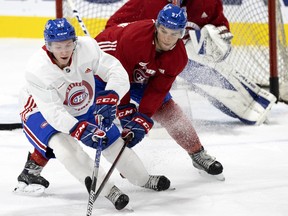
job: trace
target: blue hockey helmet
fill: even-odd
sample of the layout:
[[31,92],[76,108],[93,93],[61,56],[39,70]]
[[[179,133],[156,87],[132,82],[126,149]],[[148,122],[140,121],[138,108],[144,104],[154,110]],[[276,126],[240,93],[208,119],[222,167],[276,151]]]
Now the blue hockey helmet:
[[59,19],[49,20],[48,20],[45,26],[44,35],[46,45],[47,44],[52,42],[56,42],[63,41],[71,39],[74,41],[77,39],[76,36],[74,27],[68,22],[66,18],[57,18]]
[[159,13],[156,22],[156,24],[157,28],[160,24],[161,25],[167,28],[175,30],[182,30],[184,31],[187,21],[187,15],[185,10],[184,9],[172,4],[167,4]]

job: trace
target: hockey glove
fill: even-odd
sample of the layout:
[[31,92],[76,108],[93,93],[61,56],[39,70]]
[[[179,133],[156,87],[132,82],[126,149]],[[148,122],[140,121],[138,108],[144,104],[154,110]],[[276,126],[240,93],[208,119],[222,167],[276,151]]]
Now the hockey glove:
[[133,137],[127,146],[127,147],[131,148],[140,142],[149,131],[152,127],[154,123],[153,120],[144,114],[137,112],[134,116],[131,121],[127,123],[124,127],[121,135],[124,140],[126,140],[128,136],[130,136],[132,132],[132,135]]
[[233,34],[228,30],[226,26],[220,26],[215,28],[218,30],[218,33],[221,39],[225,41],[230,44],[233,37]]
[[226,59],[229,54],[230,54],[231,50],[231,41],[233,37],[232,33],[228,30],[226,26],[222,26],[216,27],[213,25],[209,24],[204,26],[201,30],[201,36],[202,38],[202,34],[205,38],[205,47],[206,55],[210,56],[216,62],[220,62]]
[[200,28],[196,23],[188,21],[185,28],[185,33],[182,39],[185,45],[187,41],[188,40],[190,39],[189,31],[194,30],[200,30]]
[[[102,123],[105,128],[110,126],[113,122],[116,117],[117,101],[118,103],[119,98],[118,94],[115,91],[111,90],[103,90],[105,91],[101,91],[96,94],[96,111],[95,113],[96,117],[96,121],[98,120],[97,116],[102,116]],[[98,124],[99,124],[99,122],[95,122]]]
[[97,148],[98,141],[100,138],[104,140],[102,140],[102,144],[108,143],[107,142],[106,133],[98,128],[97,126],[90,123],[86,121],[81,121],[77,123],[76,123],[74,127],[70,130],[70,135],[80,141],[87,146],[94,148]]
[[124,127],[127,123],[131,121],[134,115],[137,111],[136,105],[132,103],[131,103],[124,105],[120,105],[118,106],[117,117],[119,118],[122,128],[124,128]]

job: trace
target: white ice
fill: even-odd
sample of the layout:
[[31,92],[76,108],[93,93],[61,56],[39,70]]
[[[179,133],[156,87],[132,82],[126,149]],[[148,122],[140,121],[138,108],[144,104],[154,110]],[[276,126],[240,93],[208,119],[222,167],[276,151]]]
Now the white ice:
[[[200,97],[190,92],[192,119],[200,138],[208,153],[215,156],[223,164],[226,181],[222,182],[200,176],[193,166],[188,154],[171,139],[164,136],[160,129],[156,129],[140,144],[136,146],[135,150],[151,174],[163,174],[169,177],[175,190],[156,192],[137,187],[130,184],[115,171],[111,178],[130,198],[130,206],[134,211],[117,211],[107,199],[100,196],[94,205],[93,215],[123,215],[140,216],[145,215],[222,216],[287,216],[288,209],[288,106],[282,103],[275,105],[270,113],[268,122],[260,126],[248,126],[223,114]],[[63,166],[56,160],[51,160],[41,174],[51,182],[45,196],[37,197],[31,197],[15,195],[12,191],[17,182],[17,177],[22,170],[28,153],[32,148],[19,128],[13,131],[0,131],[0,216],[75,216],[86,215],[88,196],[85,188],[67,172]],[[0,122],[7,121],[13,122],[18,120],[16,108],[17,96],[24,79],[23,68],[25,63],[34,50],[42,45],[42,40],[14,39],[0,39],[0,53],[2,76],[0,80]],[[100,163],[107,169],[111,166],[103,158]],[[95,154],[94,150],[85,148],[93,159]],[[163,139],[155,139],[156,135]]]

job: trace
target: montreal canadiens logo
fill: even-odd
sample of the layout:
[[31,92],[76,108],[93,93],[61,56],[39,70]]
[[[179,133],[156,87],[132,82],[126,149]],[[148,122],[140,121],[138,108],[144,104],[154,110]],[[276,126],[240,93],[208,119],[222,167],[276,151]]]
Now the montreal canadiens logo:
[[143,84],[148,82],[148,80],[150,77],[155,75],[156,71],[152,69],[147,68],[147,66],[149,63],[149,62],[147,63],[143,62],[139,62],[139,63],[138,67],[135,68],[133,72],[133,80],[135,83],[139,83]]
[[85,92],[85,89],[84,89],[74,92],[73,93],[70,97],[69,101],[71,106],[77,106],[83,102],[87,97],[88,95],[89,94]]
[[145,75],[145,71],[144,73],[141,69],[135,69],[134,72],[133,76],[134,78],[134,82],[137,83],[145,83],[145,81],[147,81],[149,77]]
[[88,105],[91,101],[93,96],[93,91],[91,86],[88,82],[84,81],[81,83],[74,83],[69,85],[66,91],[66,98],[64,104],[74,108],[75,109],[80,110],[88,106]]
[[49,125],[47,122],[48,121],[45,121],[41,123],[40,127],[43,128],[44,128]]

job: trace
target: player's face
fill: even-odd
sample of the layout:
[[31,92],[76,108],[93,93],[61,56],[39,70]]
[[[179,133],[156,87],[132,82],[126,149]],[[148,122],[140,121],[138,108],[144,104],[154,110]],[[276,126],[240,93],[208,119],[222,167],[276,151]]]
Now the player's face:
[[163,27],[165,26],[160,25],[157,29],[157,36],[156,45],[156,49],[164,51],[167,51],[171,49],[176,43],[181,36],[181,30],[174,30]]
[[75,48],[76,42],[73,42],[72,38],[71,40],[69,40],[58,42],[52,42],[50,46],[49,47],[49,51],[53,53],[54,57],[55,57],[56,63],[60,68],[66,67],[68,64],[71,56]]

